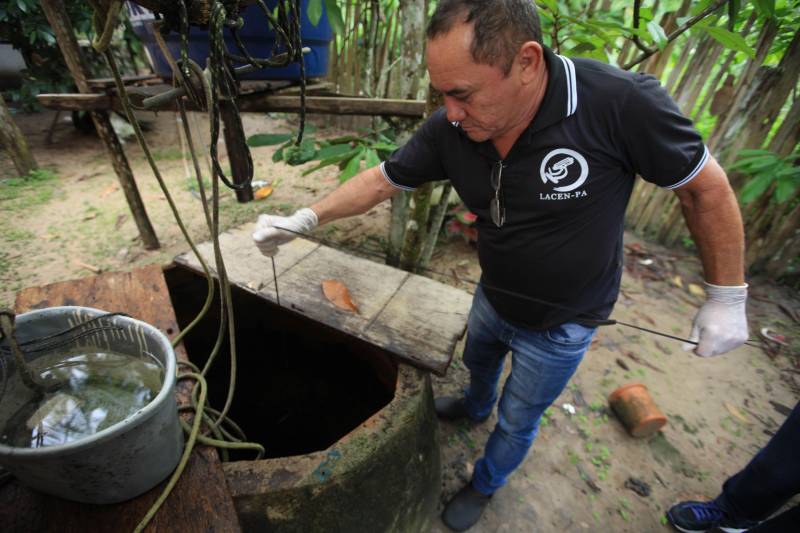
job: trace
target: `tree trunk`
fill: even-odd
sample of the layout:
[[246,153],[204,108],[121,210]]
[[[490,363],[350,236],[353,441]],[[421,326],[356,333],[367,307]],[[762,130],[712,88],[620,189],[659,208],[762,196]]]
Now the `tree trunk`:
[[[148,217],[127,159],[117,136],[112,126],[107,112],[90,112],[95,128],[109,155],[143,242],[145,249],[159,249],[159,243]],[[67,65],[80,92],[86,94],[92,92],[87,80],[89,73],[79,49],[72,24],[67,15],[63,0],[40,0],[41,7],[53,30],[58,44]]]
[[7,151],[17,171],[18,175],[25,176],[29,174],[29,172],[38,168],[38,166],[21,131],[16,124],[1,94],[0,95],[0,143]]
[[414,190],[413,196],[414,208],[411,217],[407,226],[405,241],[401,258],[401,268],[408,271],[415,272],[421,256],[424,241],[427,234],[430,209],[431,196],[433,191],[434,186],[434,182],[428,182]]
[[376,62],[375,51],[377,47],[378,25],[380,6],[378,0],[370,0],[368,15],[369,19],[368,31],[365,31],[365,47],[366,53],[363,85],[365,94],[370,97],[376,96],[377,75],[375,73],[375,64]]
[[[397,82],[390,88],[390,95],[397,98],[414,99],[418,98],[420,76],[424,75],[425,66],[423,62],[425,6],[424,0],[400,0],[398,23],[403,31],[400,37],[400,63],[395,70]],[[387,265],[408,265],[407,254],[410,246],[417,242],[417,235],[409,237],[409,205],[412,194],[401,191],[392,198],[392,208],[389,235]],[[417,231],[427,231],[427,214],[424,225],[416,227]],[[420,248],[416,255],[418,259],[423,239],[419,238]],[[425,194],[420,192],[420,199],[424,201]],[[415,198],[415,214],[417,213],[418,206]],[[412,123],[407,122],[405,126],[407,129]],[[409,136],[410,130],[406,129],[405,134]]]
[[427,87],[420,85],[420,80],[424,79],[426,72],[424,60],[425,38],[425,5],[424,0],[400,0],[399,5],[400,23],[402,27],[401,48],[402,64],[398,81],[399,91],[398,97],[405,99],[418,99],[424,97],[424,91]]

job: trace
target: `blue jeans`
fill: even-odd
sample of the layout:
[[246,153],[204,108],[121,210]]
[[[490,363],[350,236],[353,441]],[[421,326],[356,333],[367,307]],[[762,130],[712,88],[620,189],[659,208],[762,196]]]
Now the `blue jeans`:
[[491,494],[506,483],[507,477],[523,461],[535,438],[542,413],[558,397],[577,368],[589,346],[596,329],[575,323],[566,323],[547,330],[537,331],[512,325],[499,316],[485,297],[482,289],[479,285],[475,293],[468,323],[468,335],[464,353],[464,363],[470,371],[470,385],[465,391],[467,413],[475,420],[489,416],[497,398],[497,386],[507,351],[512,352],[512,370],[504,385],[498,408],[498,422],[488,441],[482,458],[476,464],[472,480],[473,488],[484,494]]

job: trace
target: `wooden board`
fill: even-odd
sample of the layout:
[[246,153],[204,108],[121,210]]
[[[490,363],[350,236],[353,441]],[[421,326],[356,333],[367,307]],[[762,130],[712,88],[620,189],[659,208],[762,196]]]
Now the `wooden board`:
[[[26,289],[17,294],[16,313],[34,309],[63,305],[80,305],[110,311],[120,311],[151,324],[171,338],[179,332],[161,267],[156,264],[126,273],[109,273],[98,276]],[[162,491],[163,483],[138,498],[118,504],[100,506],[75,503],[32,491],[12,481],[0,488],[0,530],[7,532],[51,531],[56,532],[107,532],[132,531]],[[236,532],[240,529],[232,498],[227,488],[221,464],[213,448],[203,447],[195,449],[183,474],[170,495],[145,531],[218,532]],[[185,386],[179,389],[179,401],[184,401],[188,392]],[[186,359],[185,350],[180,346],[175,350],[179,359]]]
[[[442,375],[449,365],[456,344],[465,331],[472,296],[466,292],[417,275],[361,258],[303,239],[298,238],[281,247],[275,258],[280,304],[320,322],[385,349],[401,360]],[[260,254],[251,239],[251,226],[244,226],[222,234],[220,240],[229,280],[239,287],[273,302],[277,301],[270,260]],[[355,313],[337,308],[324,297],[320,283],[326,279],[335,279],[345,284],[360,312]],[[175,263],[202,273],[199,260],[190,252],[176,257]],[[213,264],[213,249],[209,242],[199,245],[200,252],[211,268]]]

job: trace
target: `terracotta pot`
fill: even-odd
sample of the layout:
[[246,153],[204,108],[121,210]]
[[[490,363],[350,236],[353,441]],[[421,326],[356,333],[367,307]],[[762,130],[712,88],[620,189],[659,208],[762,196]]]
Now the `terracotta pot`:
[[660,411],[650,395],[646,386],[638,382],[620,387],[611,393],[608,400],[611,407],[631,435],[638,438],[648,437],[659,431],[667,422],[665,415]]

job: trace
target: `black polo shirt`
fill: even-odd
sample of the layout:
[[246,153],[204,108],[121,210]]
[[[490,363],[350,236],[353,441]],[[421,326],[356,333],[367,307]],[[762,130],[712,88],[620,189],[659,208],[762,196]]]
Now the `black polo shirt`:
[[607,318],[617,297],[623,266],[623,219],[636,175],[670,190],[685,184],[700,172],[709,154],[699,134],[654,77],[629,72],[589,59],[568,59],[545,48],[544,54],[549,74],[548,85],[539,111],[503,161],[502,185],[506,222],[498,229],[490,218],[489,205],[495,194],[490,183],[491,168],[500,158],[491,141],[474,142],[439,109],[415,133],[409,141],[380,166],[385,178],[398,188],[410,190],[428,181],[449,179],[469,210],[477,215],[478,247],[484,291],[497,312],[508,321],[536,329],[544,329],[579,318]]

